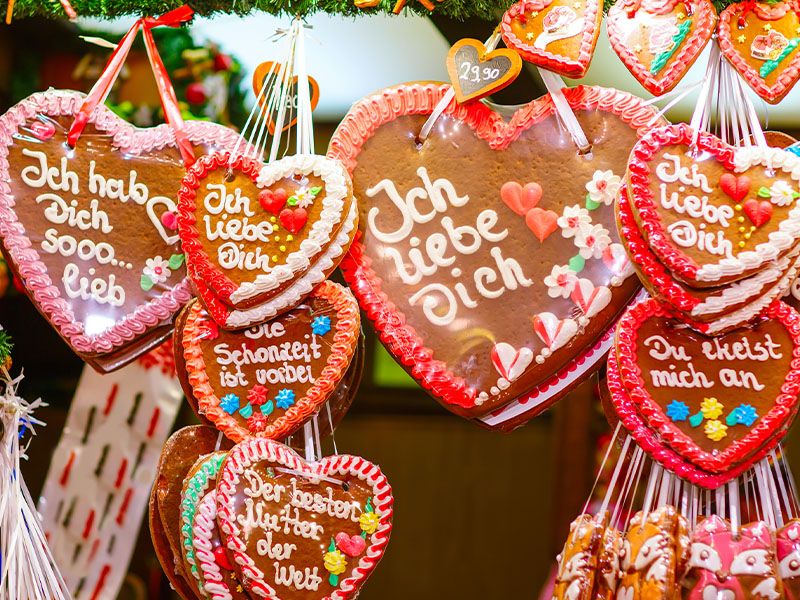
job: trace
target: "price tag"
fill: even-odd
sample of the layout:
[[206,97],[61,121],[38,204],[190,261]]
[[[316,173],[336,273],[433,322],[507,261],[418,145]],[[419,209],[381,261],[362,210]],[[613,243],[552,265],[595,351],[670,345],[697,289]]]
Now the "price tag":
[[500,49],[487,52],[486,47],[478,40],[466,38],[454,43],[447,56],[447,68],[458,102],[463,103],[484,97],[509,85],[520,73],[523,61],[515,51],[507,49]]

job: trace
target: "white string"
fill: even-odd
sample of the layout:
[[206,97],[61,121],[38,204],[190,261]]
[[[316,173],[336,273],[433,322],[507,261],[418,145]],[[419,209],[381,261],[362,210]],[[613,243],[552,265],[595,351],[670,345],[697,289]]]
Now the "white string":
[[591,150],[591,146],[576,116],[563,93],[564,83],[563,79],[558,75],[550,71],[537,67],[539,73],[552,99],[558,116],[582,154],[588,154]]
[[734,536],[738,537],[739,533],[739,529],[741,522],[739,492],[738,481],[734,480],[729,482],[728,483],[728,488],[730,511],[730,516],[731,528]]
[[314,462],[318,460],[318,458],[315,452],[314,443],[314,439],[312,429],[311,421],[305,421],[303,428],[305,456],[307,462]]
[[720,49],[715,39],[711,44],[711,50],[701,88],[690,124],[693,134],[692,147],[696,147],[698,133],[701,129],[706,130],[706,122],[707,116],[710,111],[711,91],[713,89],[716,76],[720,66]]
[[669,93],[656,97],[644,102],[645,106],[655,102],[660,101],[672,96],[677,92],[676,96],[667,102],[654,116],[648,124],[647,127],[652,127],[662,119],[667,112],[684,99],[691,93],[698,88],[703,85],[703,81],[699,81],[686,88],[676,89]]
[[[604,456],[589,494],[582,510],[582,514],[586,512],[590,503],[593,494],[604,470],[621,428],[621,423],[618,423],[615,429]],[[612,481],[607,488],[603,504],[599,514],[603,514],[607,508],[610,493],[615,483],[612,477]],[[615,474],[623,460],[622,456],[619,456],[615,470]],[[626,438],[626,443],[630,439]]]
[[340,485],[344,485],[344,481],[317,473],[304,472],[282,467],[275,467],[275,471],[296,476],[315,481],[317,480]]
[[338,455],[338,451],[334,432],[335,428],[331,410],[330,406],[330,402],[326,402],[325,405],[330,427],[330,435],[334,451],[334,455]]

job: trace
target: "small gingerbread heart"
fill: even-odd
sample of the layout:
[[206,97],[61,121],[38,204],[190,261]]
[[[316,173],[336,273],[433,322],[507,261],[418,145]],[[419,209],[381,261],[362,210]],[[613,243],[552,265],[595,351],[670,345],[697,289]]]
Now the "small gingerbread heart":
[[526,224],[542,244],[558,227],[557,221],[559,216],[555,211],[543,209],[539,207],[535,207],[527,212],[525,216],[525,220]]
[[506,183],[501,187],[500,192],[501,198],[505,204],[520,216],[524,216],[540,202],[543,192],[541,186],[535,182],[526,183],[523,187],[519,182],[511,181]]
[[721,189],[736,202],[741,202],[747,195],[751,187],[751,182],[749,177],[743,175],[739,177],[732,173],[725,173],[720,176],[719,183]]
[[279,187],[273,190],[271,189],[262,190],[259,194],[258,199],[259,203],[263,209],[273,214],[278,215],[283,209],[288,199],[288,194],[284,188]]
[[303,208],[288,208],[281,211],[279,215],[279,220],[282,226],[293,234],[298,233],[305,225],[308,219],[308,212]]
[[743,211],[756,228],[759,228],[769,222],[773,213],[773,209],[772,205],[769,201],[765,200],[760,201],[755,199],[750,199],[743,203]]

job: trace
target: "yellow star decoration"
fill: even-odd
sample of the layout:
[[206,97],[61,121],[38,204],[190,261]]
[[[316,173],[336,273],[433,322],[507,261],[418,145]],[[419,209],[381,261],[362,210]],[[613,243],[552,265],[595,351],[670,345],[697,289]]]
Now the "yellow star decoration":
[[538,16],[539,12],[540,11],[531,11],[530,16],[532,18],[534,18]]
[[640,44],[636,44],[633,48],[634,52],[639,53],[642,51],[642,47]]
[[530,32],[526,34],[526,39],[529,41],[533,40],[535,36],[534,35],[532,32]]
[[763,29],[766,31],[768,31],[772,30],[772,25],[769,23],[767,23],[763,25]]
[[743,44],[746,42],[746,36],[743,34],[742,34],[737,37],[737,39],[738,43]]
[[574,1],[573,7],[577,10],[578,10],[582,7],[582,3],[578,1],[576,1],[575,3]]
[[678,12],[676,16],[678,20],[682,20],[686,19],[686,14],[682,12]]
[[727,426],[717,420],[711,420],[706,422],[704,428],[704,432],[708,438],[716,442],[717,442],[727,436]]
[[712,397],[710,398],[706,398],[702,401],[700,409],[705,419],[712,420],[716,419],[723,413],[723,406],[716,398]]

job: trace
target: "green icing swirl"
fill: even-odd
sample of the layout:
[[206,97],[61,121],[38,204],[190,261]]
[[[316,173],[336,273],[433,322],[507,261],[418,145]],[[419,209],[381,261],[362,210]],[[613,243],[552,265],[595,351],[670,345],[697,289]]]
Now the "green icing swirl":
[[673,37],[671,47],[658,55],[651,63],[650,72],[654,75],[663,69],[667,63],[684,41],[690,31],[692,20],[688,18],[678,26],[678,30]]
[[777,58],[766,61],[761,67],[758,74],[763,78],[765,78],[775,70],[783,60],[785,60],[800,44],[800,38],[792,38]]

